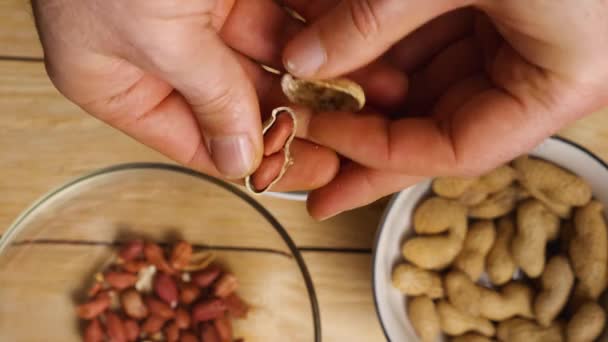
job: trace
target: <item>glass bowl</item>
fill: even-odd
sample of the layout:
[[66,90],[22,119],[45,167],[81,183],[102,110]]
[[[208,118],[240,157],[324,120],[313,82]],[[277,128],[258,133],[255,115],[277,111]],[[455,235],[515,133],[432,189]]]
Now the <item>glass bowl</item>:
[[253,199],[234,186],[178,166],[159,164],[127,164],[104,169],[74,180],[47,194],[23,213],[6,232],[0,241],[0,341],[80,341],[82,328],[74,307],[83,300],[93,275],[103,266],[119,246],[134,236],[168,244],[184,238],[198,249],[209,249],[217,255],[217,260],[237,276],[241,284],[239,294],[252,306],[248,318],[234,322],[235,337],[243,337],[246,342],[267,341],[321,341],[321,331],[318,305],[311,279],[303,259],[285,230],[271,214]]

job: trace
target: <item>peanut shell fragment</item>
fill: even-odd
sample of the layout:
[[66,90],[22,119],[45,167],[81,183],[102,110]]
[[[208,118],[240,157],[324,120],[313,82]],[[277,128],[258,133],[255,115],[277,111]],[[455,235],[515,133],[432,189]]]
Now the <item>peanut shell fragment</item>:
[[315,111],[340,111],[355,112],[360,110],[365,104],[365,95],[363,89],[357,83],[345,78],[340,78],[328,80],[305,80],[296,78],[286,73],[282,78],[281,85],[283,92],[292,104],[302,105],[310,108]]
[[273,125],[277,122],[277,118],[280,114],[287,113],[291,118],[293,122],[293,127],[291,133],[285,142],[282,149],[283,155],[284,155],[283,164],[277,176],[265,187],[257,190],[253,183],[253,175],[250,175],[245,178],[245,186],[252,194],[262,194],[268,191],[282,178],[293,161],[291,157],[290,146],[295,137],[297,126],[296,116],[294,111],[288,107],[278,107],[273,110],[270,117],[263,127],[263,134],[265,135]]

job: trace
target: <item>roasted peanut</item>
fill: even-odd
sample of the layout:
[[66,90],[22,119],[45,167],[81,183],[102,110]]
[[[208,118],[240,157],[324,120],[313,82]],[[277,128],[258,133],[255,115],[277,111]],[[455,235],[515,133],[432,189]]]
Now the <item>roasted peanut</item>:
[[88,297],[95,297],[103,288],[103,284],[100,282],[95,282],[88,291],[87,294]]
[[104,277],[106,282],[113,288],[119,290],[123,290],[129,287],[134,286],[138,279],[136,275],[131,273],[125,272],[111,271],[106,273]]
[[266,189],[280,174],[283,167],[285,163],[285,155],[282,153],[276,153],[269,156],[263,158],[259,166],[256,170],[251,176],[251,182],[254,188],[259,190]]
[[141,257],[143,251],[144,245],[143,241],[139,239],[135,239],[137,240],[132,240],[123,246],[119,252],[119,259],[123,262],[131,261]]
[[159,270],[165,273],[169,274],[173,274],[174,270],[169,264],[165,258],[164,253],[161,247],[154,243],[145,243],[144,248],[144,254],[148,262],[155,266]]
[[109,294],[106,292],[100,292],[95,298],[84,304],[82,304],[77,307],[77,313],[78,317],[85,319],[92,319],[96,317],[104,311],[110,306],[111,300]]
[[201,322],[213,320],[223,315],[227,309],[225,302],[221,299],[211,299],[198,303],[193,307],[192,312],[192,317],[194,322]]
[[179,328],[183,330],[189,328],[191,323],[191,317],[189,312],[185,309],[180,307],[176,310],[175,317],[175,322]]
[[116,342],[127,342],[127,336],[124,324],[121,318],[116,314],[112,312],[108,312],[106,315],[106,325],[107,333],[111,341]]
[[[183,332],[179,340],[181,342],[198,342],[199,340],[194,333],[190,332]],[[202,341],[207,342],[207,340],[203,339],[202,340]],[[209,342],[214,342],[213,340],[209,340]]]
[[205,342],[223,342],[217,330],[213,324],[203,324],[201,328],[201,340]]
[[139,325],[135,320],[131,319],[124,321],[124,325],[127,339],[130,342],[137,341],[138,337],[139,337],[140,329]]
[[228,273],[224,273],[219,279],[214,286],[213,292],[215,296],[220,298],[224,298],[233,293],[238,289],[239,285],[238,280],[234,274]]
[[94,319],[90,321],[85,329],[84,334],[84,342],[103,342],[104,340],[104,332],[98,319]]
[[126,314],[131,317],[137,319],[141,319],[145,318],[148,314],[148,310],[146,306],[143,302],[141,295],[136,289],[130,289],[125,291],[120,295],[122,306]]
[[184,283],[181,285],[180,292],[180,302],[184,304],[190,304],[197,300],[200,295],[201,291],[197,286],[191,283]]
[[202,288],[206,288],[212,285],[215,280],[221,275],[221,269],[215,265],[211,265],[206,268],[200,271],[196,272],[192,274],[192,282],[198,286]]
[[275,122],[273,126],[269,128],[263,138],[264,144],[264,156],[267,157],[281,151],[293,131],[294,125],[293,121],[289,115],[278,115]]
[[167,319],[173,318],[175,314],[172,308],[165,302],[152,297],[146,297],[144,300],[150,314],[158,316]]
[[126,271],[132,273],[137,273],[142,269],[148,265],[145,261],[139,260],[132,260],[124,263],[120,266]]
[[180,337],[180,330],[178,326],[175,322],[171,322],[165,327],[164,331],[167,342],[178,342]]
[[153,315],[151,315],[147,317],[147,318],[144,322],[141,328],[141,331],[146,333],[148,334],[152,334],[156,333],[160,331],[167,320],[167,319],[164,318],[159,316]]
[[224,299],[227,309],[229,313],[232,317],[239,318],[246,318],[249,310],[249,306],[235,293],[234,293]]
[[233,337],[233,333],[231,321],[228,317],[224,316],[214,320],[214,326],[222,342],[231,342]]
[[154,279],[154,284],[153,284],[156,295],[168,304],[173,308],[177,306],[179,294],[176,281],[169,275],[165,273],[157,273]]
[[171,266],[175,269],[181,270],[189,264],[192,254],[192,246],[188,243],[184,241],[179,241],[174,247],[171,255],[170,262]]

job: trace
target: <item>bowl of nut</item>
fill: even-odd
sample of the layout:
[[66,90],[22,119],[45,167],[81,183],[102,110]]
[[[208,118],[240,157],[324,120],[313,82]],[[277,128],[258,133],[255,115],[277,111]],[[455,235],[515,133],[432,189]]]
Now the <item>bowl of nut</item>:
[[101,170],[74,180],[46,194],[22,214],[0,239],[0,341],[202,341],[206,342],[261,341],[321,341],[321,332],[318,305],[311,279],[302,257],[286,231],[274,217],[252,198],[234,186],[178,166],[161,164],[127,164]]
[[605,331],[608,254],[608,237],[605,207],[608,203],[608,165],[582,147],[560,138],[549,138],[533,150],[481,176],[468,178],[450,177],[430,179],[396,194],[387,208],[379,229],[373,257],[373,289],[377,313],[386,337],[391,341],[603,341],[608,339]]

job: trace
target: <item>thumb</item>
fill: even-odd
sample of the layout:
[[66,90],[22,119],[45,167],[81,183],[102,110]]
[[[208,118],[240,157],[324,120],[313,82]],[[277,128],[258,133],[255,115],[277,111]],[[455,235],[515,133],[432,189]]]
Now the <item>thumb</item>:
[[330,78],[352,71],[370,62],[386,51],[396,42],[426,22],[442,14],[471,4],[475,0],[448,0],[444,1],[412,0],[341,0],[339,4],[293,38],[287,45],[284,51],[284,67],[295,76],[310,78]]
[[259,106],[254,86],[239,62],[235,53],[224,44],[218,36],[213,33],[207,33],[200,37],[203,41],[192,42],[187,39],[183,42],[174,42],[171,47],[154,50],[155,56],[150,58],[154,69],[182,95],[190,106],[198,122],[205,143],[216,168],[225,177],[231,179],[242,178],[252,173],[261,161],[262,153],[262,138]]

